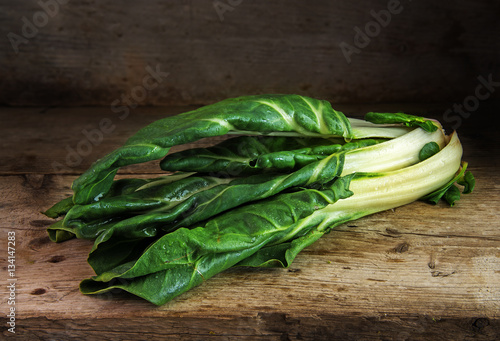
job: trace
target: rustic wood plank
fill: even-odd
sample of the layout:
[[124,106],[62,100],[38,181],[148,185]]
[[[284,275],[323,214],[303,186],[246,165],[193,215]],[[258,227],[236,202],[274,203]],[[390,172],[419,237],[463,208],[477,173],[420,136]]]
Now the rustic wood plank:
[[[31,188],[22,176],[1,176],[2,188],[13,188],[18,195],[12,206],[23,206],[23,212],[13,211],[4,224],[1,243],[6,245],[6,232],[15,230],[17,235],[17,284],[18,334],[44,338],[52,332],[56,335],[83,337],[89,332],[98,334],[103,328],[108,338],[129,328],[116,322],[128,317],[143,335],[154,336],[162,333],[164,317],[173,328],[166,328],[166,333],[183,334],[178,328],[189,327],[188,336],[235,335],[258,335],[278,338],[286,333],[294,340],[300,336],[318,339],[314,331],[323,327],[323,339],[333,335],[348,335],[349,331],[343,324],[362,325],[369,319],[374,330],[364,327],[368,336],[375,336],[375,330],[393,330],[391,335],[414,335],[414,327],[423,335],[446,327],[459,336],[472,335],[486,339],[499,329],[500,294],[500,264],[498,223],[498,195],[487,210],[479,193],[493,189],[498,178],[487,180],[480,171],[477,191],[452,208],[417,203],[352,222],[332,232],[300,254],[290,269],[231,269],[161,307],[156,307],[138,298],[115,292],[99,297],[82,296],[77,290],[79,281],[94,274],[85,261],[92,243],[75,239],[61,244],[50,243],[44,230],[51,221],[36,212],[44,208],[41,202],[54,201],[67,192],[70,177],[63,177],[66,185],[49,190]],[[486,319],[489,324],[480,333],[472,327],[478,319]],[[135,334],[133,329],[122,337],[132,339]],[[139,328],[147,323],[147,330]]]
[[[39,159],[1,168],[0,185],[1,245],[7,245],[7,231],[16,231],[16,336],[27,339],[125,339],[170,337],[181,340],[218,338],[225,339],[299,340],[366,339],[468,339],[490,340],[500,337],[500,249],[498,171],[498,140],[493,126],[477,126],[478,118],[471,117],[461,128],[466,158],[478,181],[475,192],[464,197],[453,208],[416,203],[361,219],[341,226],[301,253],[289,269],[229,269],[161,307],[156,307],[136,297],[116,292],[101,296],[84,296],[78,292],[79,281],[94,274],[85,261],[92,242],[74,239],[61,244],[50,243],[45,230],[52,221],[38,213],[71,193],[70,184],[86,164],[82,162],[73,172],[63,173],[54,172],[45,163],[65,158],[63,144],[75,145],[83,128],[93,129],[109,112],[107,108],[50,109],[41,115],[35,108],[5,109],[1,111],[10,128],[0,132],[3,137],[0,160],[16,161],[12,156],[30,152],[35,155],[48,153]],[[115,133],[106,138],[94,152],[103,153],[117,146],[140,125],[164,115],[180,112],[182,108],[142,108],[133,116],[117,125]],[[147,177],[158,171],[154,168],[144,168],[125,172],[121,176]],[[343,111],[359,114],[374,106],[342,106]],[[414,105],[407,108],[413,112],[436,112],[433,106]],[[3,284],[7,282],[6,254],[1,254],[1,275]],[[7,305],[7,296],[2,294],[1,305],[3,313]],[[1,323],[6,326],[6,314],[2,314]],[[402,105],[386,105],[387,110]],[[4,329],[2,336],[12,336]]]
[[[391,15],[391,20],[359,48],[348,63],[340,47],[341,42],[355,47],[356,27],[363,31],[368,23],[378,24],[370,12],[387,11],[389,1],[358,0],[354,1],[218,1],[230,9],[219,16],[212,1],[149,1],[145,3],[106,0],[96,3],[85,1],[65,1],[45,23],[42,18],[45,13],[37,1],[0,4],[3,37],[0,41],[1,74],[0,103],[12,105],[110,105],[124,96],[133,103],[144,105],[206,104],[220,99],[253,93],[298,93],[320,97],[337,102],[409,101],[450,101],[474,94],[478,76],[491,74],[497,82],[499,73],[500,27],[497,16],[500,11],[499,3],[486,0],[475,1],[457,0],[450,2],[400,0],[400,13]],[[144,94],[141,89],[149,66],[164,73],[159,82]],[[26,21],[34,25],[34,15],[40,26],[23,32]],[[7,34],[15,34],[22,43],[11,43]],[[500,91],[490,94],[498,99]]]

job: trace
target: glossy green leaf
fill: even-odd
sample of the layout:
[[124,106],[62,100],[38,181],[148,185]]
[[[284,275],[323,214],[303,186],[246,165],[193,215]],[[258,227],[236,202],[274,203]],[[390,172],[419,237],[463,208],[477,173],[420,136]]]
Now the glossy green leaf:
[[146,214],[138,215],[118,222],[110,226],[108,231],[97,239],[89,258],[89,262],[96,272],[100,273],[109,269],[111,264],[116,264],[121,261],[113,255],[113,249],[121,247],[120,242],[127,239],[139,240],[143,238],[153,237],[160,233],[169,232],[181,226],[189,226],[210,218],[222,212],[250,202],[267,198],[289,189],[305,186],[330,182],[342,172],[343,153],[333,154],[321,161],[307,165],[299,170],[289,174],[269,174],[255,175],[233,180],[227,184],[223,184],[195,193],[181,203],[170,209],[163,209]]
[[[157,181],[159,179],[141,179],[132,178],[128,179],[121,179],[114,181],[106,197],[110,197],[130,193],[150,182]],[[71,227],[64,225],[62,219],[53,224],[47,229],[50,239],[55,242],[60,242],[68,240],[75,237],[74,227]],[[68,197],[57,203],[46,211],[42,213],[51,218],[55,218],[66,215],[74,206],[72,197]],[[104,225],[112,221],[109,219],[101,219],[97,222],[93,222],[93,226],[95,229],[97,225]]]
[[[82,282],[80,286],[81,291],[86,294],[101,293],[114,288],[120,288],[135,294],[157,304],[162,304],[218,273],[234,265],[253,254],[263,247],[280,241],[284,238],[292,239],[306,235],[308,231],[317,226],[320,220],[307,218],[316,211],[353,194],[347,190],[350,178],[335,181],[335,186],[328,190],[319,191],[307,189],[292,193],[281,194],[260,202],[234,209],[209,221],[203,226],[191,229],[181,228],[162,237],[149,247],[137,261],[122,264],[109,271]],[[121,283],[115,284],[117,279],[122,279]]]
[[425,118],[403,113],[384,113],[370,112],[365,115],[365,120],[373,123],[380,124],[403,124],[409,127],[419,127],[429,132],[433,132],[437,130],[438,126],[432,121]]
[[[460,168],[461,146],[455,134],[447,146],[435,155],[422,162],[396,171],[376,173],[356,173],[338,179],[331,184],[332,188],[320,190],[308,189],[290,193],[279,194],[258,202],[242,206],[217,216],[198,227],[178,229],[163,236],[146,249],[138,259],[123,263],[108,271],[81,282],[80,289],[83,294],[99,294],[118,288],[129,292],[156,304],[162,304],[230,267],[238,265],[261,266],[288,266],[300,251],[339,224],[370,214],[409,203],[442,186]],[[428,173],[434,171],[435,175],[426,181]],[[382,191],[377,190],[382,186],[388,186]]]
[[78,204],[84,204],[99,200],[107,193],[118,168],[128,165],[163,158],[172,146],[188,143],[207,137],[219,136],[232,132],[263,134],[269,134],[277,132],[292,132],[299,135],[308,136],[337,136],[349,139],[353,138],[349,122],[343,114],[334,110],[328,102],[297,95],[262,95],[229,99],[182,114],[161,119],[141,129],[122,146],[99,160],[88,170],[73,182],[74,202]]
[[475,185],[475,179],[473,175],[470,171],[466,171],[463,177],[457,180],[457,183],[463,186],[464,186],[464,188],[462,192],[463,194],[467,194],[471,193],[474,189]]
[[215,146],[207,148],[195,148],[167,155],[160,164],[163,170],[174,171],[178,170],[200,172],[206,172],[236,176],[265,171],[288,171],[298,169],[308,164],[322,159],[334,153],[351,150],[368,146],[385,141],[384,139],[366,139],[348,143],[328,139],[310,138],[241,136],[227,140]]
[[73,206],[74,205],[72,196],[62,199],[62,200],[55,204],[47,210],[41,213],[43,214],[50,218],[57,218],[66,214]]
[[447,193],[450,189],[450,188],[455,187],[454,184],[460,182],[466,185],[467,192],[464,192],[464,194],[470,193],[473,189],[475,180],[472,173],[468,172],[467,182],[464,177],[468,165],[467,162],[462,162],[462,166],[455,176],[445,184],[438,189],[422,197],[421,200],[434,204],[437,204],[441,199],[445,199],[451,207],[453,206],[459,195],[455,189],[451,189],[450,193],[448,195]]
[[[110,231],[97,240],[89,258],[89,262],[97,273],[107,271],[110,267],[120,263],[120,259],[113,255],[113,244],[124,239],[133,239],[148,238],[156,236],[158,232],[163,233],[168,232],[180,226],[189,226],[214,215],[242,204],[276,194],[286,189],[299,186],[322,188],[321,184],[332,179],[341,172],[345,175],[355,172],[366,171],[382,171],[398,169],[418,162],[418,152],[429,141],[437,141],[444,144],[444,137],[442,132],[428,133],[420,129],[415,130],[393,140],[367,146],[355,142],[344,144],[341,149],[346,149],[339,153],[338,157],[345,154],[350,161],[346,166],[344,161],[341,168],[340,163],[332,159],[334,153],[323,160],[310,164],[295,172],[285,175],[264,174],[237,179],[226,185],[217,187],[200,193],[180,204],[173,209],[160,212],[153,212],[130,218],[116,223],[111,227],[114,232]],[[319,145],[311,148],[324,148]],[[315,173],[315,179],[310,178]],[[394,154],[395,149],[400,153]],[[179,215],[184,216],[178,220]]]
[[460,200],[461,193],[459,189],[454,185],[452,185],[446,190],[443,196],[443,198],[450,206],[454,206],[455,202],[459,200]]
[[424,145],[424,146],[419,153],[419,160],[422,161],[434,155],[439,152],[440,148],[438,144],[435,142],[430,142]]

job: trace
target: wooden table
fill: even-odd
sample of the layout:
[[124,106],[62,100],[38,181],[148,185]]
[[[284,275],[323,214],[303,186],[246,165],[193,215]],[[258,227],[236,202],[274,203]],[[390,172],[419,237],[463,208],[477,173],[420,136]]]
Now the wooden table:
[[[475,192],[465,196],[452,208],[441,204],[434,206],[419,202],[351,222],[338,228],[301,253],[289,269],[231,269],[207,281],[202,285],[159,307],[135,297],[115,292],[102,296],[84,296],[78,292],[79,281],[94,274],[86,261],[92,242],[76,239],[60,244],[50,243],[45,230],[52,221],[39,213],[70,193],[70,183],[95,160],[122,144],[126,138],[146,124],[166,115],[182,112],[187,108],[155,107],[134,109],[124,120],[108,108],[1,108],[0,148],[0,250],[2,291],[1,306],[2,338],[16,337],[25,340],[121,340],[144,339],[203,340],[218,338],[224,340],[425,340],[491,340],[500,338],[500,245],[498,128],[491,124],[481,124],[487,116],[474,116],[463,120],[459,132],[465,151],[464,157],[478,180]],[[441,118],[447,105],[379,105],[336,105],[351,117],[373,110],[401,110]],[[7,239],[9,232],[15,232],[15,336],[7,330],[9,308]],[[148,177],[159,172],[156,162],[130,167],[118,176]],[[99,126],[107,128],[100,141],[96,134],[92,144],[84,142]]]

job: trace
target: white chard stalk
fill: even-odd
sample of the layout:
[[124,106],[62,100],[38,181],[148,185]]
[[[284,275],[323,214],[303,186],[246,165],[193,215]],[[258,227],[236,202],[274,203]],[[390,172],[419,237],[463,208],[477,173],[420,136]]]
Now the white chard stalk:
[[349,188],[354,194],[350,197],[328,206],[324,209],[328,216],[324,223],[331,227],[343,221],[356,219],[360,217],[411,203],[438,189],[450,181],[460,169],[462,153],[462,147],[457,134],[453,133],[448,144],[436,154],[429,158],[414,165],[393,171],[377,173],[359,173],[352,180]]
[[442,128],[430,133],[418,128],[417,128],[401,136],[379,144],[350,151],[346,153],[344,166],[342,175],[346,175],[357,171],[368,172],[380,172],[394,170],[412,165],[419,162],[418,154],[425,144],[432,142],[437,143],[440,149],[444,147],[445,143],[445,136]]
[[354,194],[349,197],[333,202],[325,207],[316,211],[309,216],[297,222],[292,230],[285,236],[275,243],[279,244],[290,239],[313,226],[317,226],[316,231],[324,233],[345,222],[355,220],[365,216],[411,203],[442,187],[452,180],[460,169],[462,153],[462,147],[457,134],[453,132],[447,145],[437,153],[425,160],[410,166],[387,172],[356,172],[350,182],[349,188]]

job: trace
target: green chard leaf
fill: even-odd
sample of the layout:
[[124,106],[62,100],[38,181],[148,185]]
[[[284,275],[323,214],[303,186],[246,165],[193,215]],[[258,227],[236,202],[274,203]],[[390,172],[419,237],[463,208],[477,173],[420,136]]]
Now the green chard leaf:
[[[110,266],[123,262],[122,258],[116,256],[119,250],[115,251],[123,240],[134,240],[138,242],[142,239],[153,237],[160,233],[170,232],[181,226],[189,226],[210,218],[220,213],[252,201],[264,199],[290,189],[317,184],[330,182],[342,173],[343,153],[331,155],[323,160],[308,165],[290,174],[264,174],[235,179],[223,184],[194,193],[177,205],[169,209],[157,210],[125,219],[109,226],[105,234],[101,235],[95,242],[94,247],[89,257],[89,262],[97,274],[106,271]],[[105,207],[109,206],[108,202],[101,201]]]
[[318,138],[279,137],[274,136],[242,136],[226,140],[212,147],[206,148],[195,148],[167,155],[160,164],[162,169],[168,171],[184,171],[222,173],[234,176],[262,172],[262,170],[271,171],[284,171],[295,170],[313,162],[323,159],[329,155],[342,151],[347,151],[372,145],[385,141],[387,139],[365,139],[346,143],[341,140]]
[[380,124],[397,124],[401,123],[409,127],[419,127],[423,129],[428,132],[433,132],[437,130],[438,126],[432,121],[425,118],[403,113],[384,113],[370,112],[365,115],[365,120],[373,123]]
[[[124,253],[116,249],[125,238],[139,242],[144,238],[151,238],[171,231],[182,226],[188,226],[240,205],[265,198],[295,187],[314,187],[320,189],[325,184],[338,176],[366,170],[381,171],[397,169],[418,162],[418,153],[427,141],[445,141],[441,131],[429,134],[419,129],[398,138],[382,143],[353,142],[342,145],[338,153],[329,155],[322,160],[309,164],[292,173],[284,174],[265,173],[234,180],[186,197],[174,207],[165,206],[165,210],[158,206],[153,210],[148,211],[151,207],[146,206],[142,214],[139,207],[140,202],[133,204],[134,210],[141,214],[108,225],[106,233],[98,238],[89,257],[89,262],[97,273],[101,273],[122,262]],[[109,201],[104,200],[87,206],[96,208],[100,205],[109,209],[113,206]],[[399,155],[404,164],[394,159],[393,150],[404,149]],[[100,228],[97,232],[102,233],[102,226],[91,227],[80,226],[81,230],[86,229],[91,231],[96,227]],[[142,196],[141,200],[160,201],[158,197]],[[344,167],[344,155],[350,159],[350,166]],[[102,215],[98,210],[88,215]],[[122,198],[117,203],[132,201]],[[168,194],[174,190],[164,190]],[[96,235],[87,233],[91,238]],[[320,145],[312,148],[324,147]]]
[[[112,196],[130,193],[134,191],[139,187],[149,182],[158,180],[156,179],[140,179],[132,178],[130,179],[122,179],[114,181],[106,197],[112,197]],[[55,242],[60,242],[68,240],[75,237],[74,228],[69,227],[64,225],[62,220],[60,220],[50,226],[47,230],[50,239]],[[46,211],[42,213],[51,218],[57,218],[65,215],[75,206],[73,202],[73,197],[68,197],[57,203]],[[109,223],[108,219],[103,223]]]
[[419,155],[419,160],[422,161],[434,155],[439,152],[440,148],[438,144],[435,142],[430,142],[426,144],[425,144],[423,148],[420,150]]
[[[273,245],[273,241],[280,244],[283,238],[292,239],[304,236],[321,222],[322,217],[308,218],[316,211],[352,194],[346,189],[351,176],[337,182],[330,189],[321,191],[306,189],[291,193],[281,194],[253,204],[240,207],[212,219],[202,226],[190,229],[181,228],[163,236],[155,242],[135,261],[124,263],[109,271],[83,281],[80,286],[82,293],[87,294],[101,293],[117,288],[122,289],[144,298],[155,304],[162,304],[220,272],[242,261],[267,245]],[[303,246],[307,243],[298,243]]]
[[269,134],[277,132],[292,133],[303,136],[318,136],[322,135],[342,137],[348,139],[352,139],[352,134],[349,121],[342,113],[334,110],[328,102],[297,95],[261,95],[229,99],[182,114],[165,118],[154,122],[140,130],[121,147],[96,162],[84,174],[74,181],[72,188],[74,192],[74,203],[79,204],[84,204],[99,200],[108,192],[118,168],[128,165],[154,160],[165,157],[170,147],[195,141],[207,137],[219,136],[232,132],[262,134]]
[[461,195],[460,191],[457,186],[453,185],[446,190],[446,191],[443,196],[443,198],[450,206],[454,206],[455,202],[459,200]]
[[473,175],[470,171],[466,171],[463,177],[457,180],[457,184],[464,186],[463,192],[461,193],[466,194],[467,194],[471,193],[474,189],[475,185],[475,179]]
[[464,186],[463,194],[471,193],[473,189],[475,184],[475,180],[471,172],[466,170],[468,165],[467,162],[462,162],[462,167],[452,179],[438,189],[421,198],[421,200],[426,201],[433,204],[437,204],[439,200],[443,199],[452,207],[460,198],[460,190],[453,184],[457,183]]
[[50,208],[42,213],[43,214],[50,218],[57,218],[66,214],[73,206],[74,205],[72,196],[62,199],[62,200],[55,204]]
[[[266,199],[236,208],[219,215],[196,227],[178,229],[161,237],[150,245],[139,258],[122,263],[111,269],[81,282],[80,289],[83,294],[99,294],[118,288],[136,295],[158,305],[162,304],[232,266],[288,266],[300,251],[339,224],[377,212],[409,203],[442,186],[459,169],[462,150],[456,134],[440,152],[424,161],[403,169],[382,173],[354,173],[330,183],[332,187],[319,190],[309,189],[275,195]],[[428,172],[435,172],[434,176],[426,181]],[[382,185],[387,189],[382,191],[378,190]]]
[[[462,160],[462,147],[456,133],[447,138],[438,122],[402,113],[367,113],[366,120],[348,119],[327,102],[296,95],[263,95],[229,99],[182,114],[157,121],[142,129],[121,147],[94,163],[91,168],[73,183],[74,197],[64,199],[43,213],[50,217],[64,217],[48,228],[50,240],[60,242],[73,237],[95,239],[88,261],[97,275],[80,282],[82,294],[99,294],[120,289],[159,305],[163,304],[228,268],[236,266],[265,267],[289,267],[300,252],[340,224],[421,199],[436,203],[442,198],[452,207],[460,198],[460,185],[464,194],[472,192],[476,181]],[[154,179],[114,179],[119,167],[162,158],[161,168],[178,173]],[[247,135],[227,140],[213,147],[186,151],[167,155],[170,147],[210,137],[233,133]]]
[[[112,228],[116,233],[106,233],[106,238],[99,238],[100,243],[107,243],[100,250],[95,243],[95,253],[99,254],[101,250],[112,251],[113,240],[120,238],[136,239],[154,237],[161,228],[162,233],[167,232],[179,226],[187,226],[252,200],[258,200],[295,186],[311,186],[315,183],[320,184],[329,181],[339,174],[339,170],[344,175],[358,171],[383,171],[397,169],[418,162],[418,151],[429,141],[438,141],[440,145],[445,142],[441,131],[430,134],[416,129],[393,140],[383,142],[370,140],[362,140],[344,144],[331,149],[329,145],[324,146],[320,143],[312,146],[295,150],[306,153],[313,149],[317,152],[342,150],[338,153],[327,156],[321,161],[316,161],[290,174],[264,174],[233,180],[229,183],[219,185],[212,189],[204,188],[194,195],[183,187],[179,189],[171,187],[191,180],[185,178],[164,188],[159,192],[140,190],[148,186],[158,186],[172,176],[167,176],[164,180],[152,182],[131,195],[123,197],[115,197],[86,205],[77,205],[65,218],[66,226],[75,226],[75,233],[81,238],[95,239],[99,233]],[[173,194],[179,191],[187,195],[180,200],[172,200]],[[343,166],[344,153],[350,161],[347,167]],[[403,149],[396,159],[394,150]],[[99,272],[101,267],[96,264],[92,266]],[[342,157],[342,163],[337,162],[338,157]],[[297,145],[305,142],[296,140]],[[88,259],[101,259],[93,256]],[[128,216],[117,216],[121,214],[128,214]],[[103,262],[105,266],[112,263]],[[248,143],[247,137],[243,142]],[[311,178],[315,173],[315,179]]]

